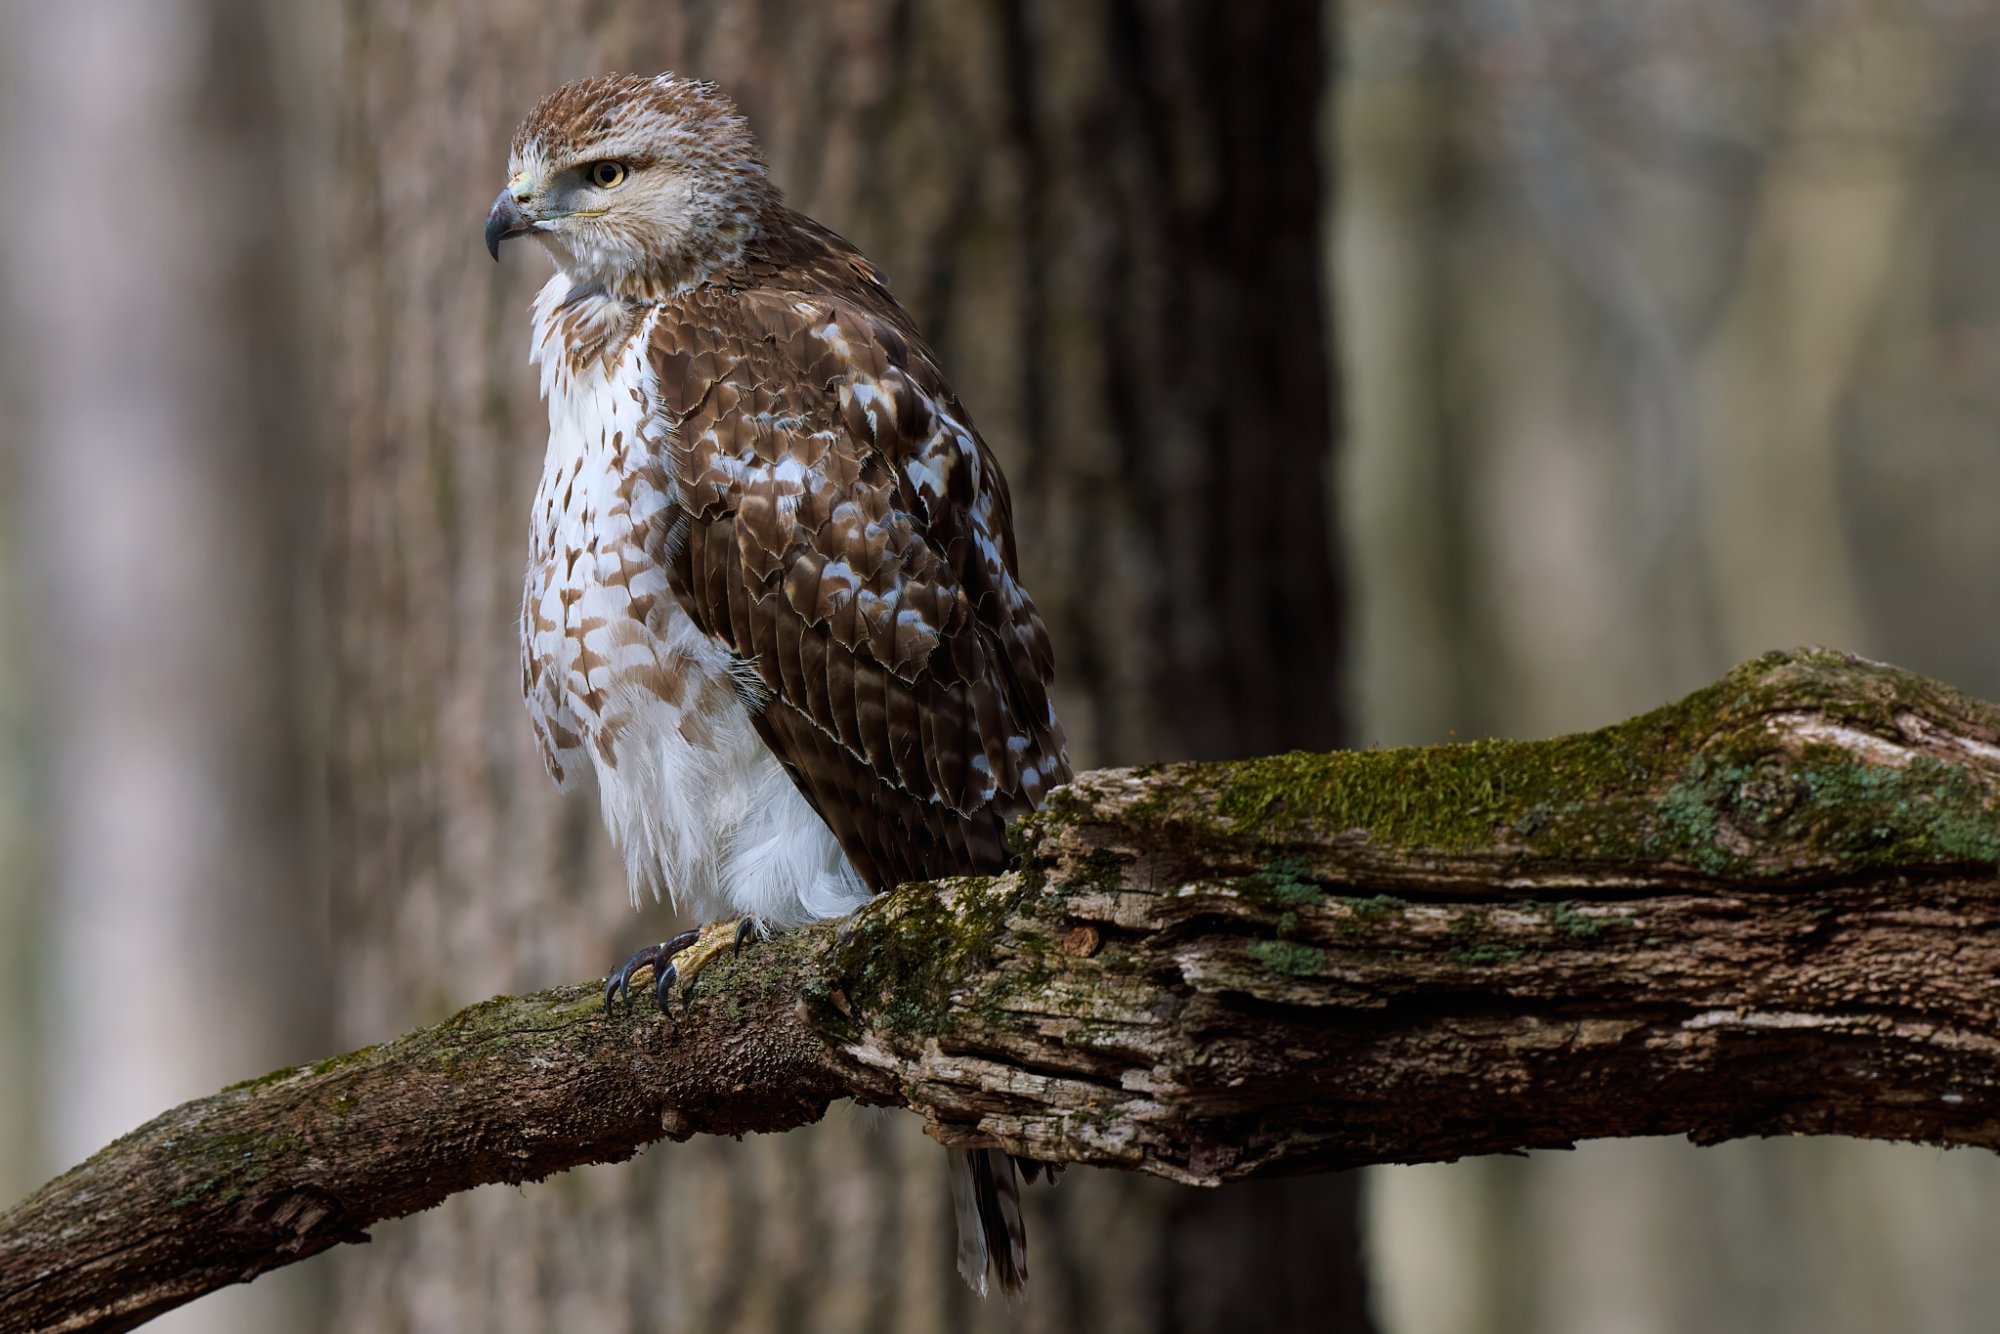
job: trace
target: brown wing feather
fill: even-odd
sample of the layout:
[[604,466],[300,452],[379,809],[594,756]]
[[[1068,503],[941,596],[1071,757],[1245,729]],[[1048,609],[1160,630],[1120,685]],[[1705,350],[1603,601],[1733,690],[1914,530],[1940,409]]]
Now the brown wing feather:
[[[808,219],[784,213],[769,243],[736,269],[678,298],[655,325],[651,354],[660,405],[674,431],[666,461],[681,503],[660,521],[657,548],[675,595],[697,624],[741,655],[768,693],[757,713],[757,728],[872,887],[1004,866],[1003,824],[1070,776],[1061,730],[1047,702],[1052,659],[1044,625],[1017,578],[1008,495],[1000,471],[904,313],[868,262]],[[665,537],[684,518],[685,541]]]

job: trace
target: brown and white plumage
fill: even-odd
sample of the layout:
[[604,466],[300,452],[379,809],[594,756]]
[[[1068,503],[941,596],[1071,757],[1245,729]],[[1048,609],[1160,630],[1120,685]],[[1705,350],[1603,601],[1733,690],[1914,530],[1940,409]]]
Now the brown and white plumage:
[[[748,914],[777,927],[839,914],[900,881],[1002,869],[1005,820],[1033,808],[1071,773],[1048,691],[1053,664],[1047,634],[1018,577],[1006,483],[932,355],[878,270],[840,237],[783,205],[734,106],[706,83],[629,76],[586,80],[550,94],[521,126],[487,240],[530,232],[544,242],[559,270],[537,300],[534,348],[552,424],[522,611],[524,692],[550,771],[561,786],[594,772],[609,828],[628,859],[635,898],[644,886],[705,917]],[[1016,1187],[1006,1155],[982,1151],[955,1159],[954,1190],[970,1232],[960,1262],[983,1291],[988,1262],[1007,1288],[1025,1274]]]

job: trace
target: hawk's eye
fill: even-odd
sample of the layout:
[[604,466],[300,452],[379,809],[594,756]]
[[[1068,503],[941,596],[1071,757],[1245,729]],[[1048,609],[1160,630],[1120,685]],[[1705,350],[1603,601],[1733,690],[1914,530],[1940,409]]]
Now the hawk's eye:
[[592,184],[600,188],[608,189],[619,185],[627,177],[627,171],[624,165],[615,161],[605,160],[592,164],[587,171],[588,178]]

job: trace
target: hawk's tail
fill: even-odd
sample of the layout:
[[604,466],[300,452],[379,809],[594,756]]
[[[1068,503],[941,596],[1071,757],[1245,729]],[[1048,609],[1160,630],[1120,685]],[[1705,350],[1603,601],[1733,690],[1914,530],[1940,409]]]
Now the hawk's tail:
[[1000,1149],[950,1150],[950,1180],[957,1226],[957,1259],[959,1272],[981,1297],[987,1295],[989,1270],[1003,1294],[1017,1293],[1027,1277],[1025,1229],[1020,1206],[1020,1179],[1012,1156]]

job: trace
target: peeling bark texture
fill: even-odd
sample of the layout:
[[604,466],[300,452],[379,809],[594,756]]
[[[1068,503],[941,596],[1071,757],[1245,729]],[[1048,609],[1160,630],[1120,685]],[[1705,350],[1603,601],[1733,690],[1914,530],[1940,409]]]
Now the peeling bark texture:
[[438,1026],[307,1068],[283,1070],[165,1114],[49,1185],[0,1220],[0,1330],[122,1330],[196,1295],[364,1235],[364,1228],[485,1182],[531,1180],[584,1162],[622,1160],[651,1139],[783,1130],[815,1120],[838,1097],[917,1110],[934,1138],[1207,1185],[1270,1175],[1568,1145],[1587,1137],[1676,1133],[1701,1141],[1810,1132],[2000,1148],[2000,723],[2000,710],[1913,675],[1843,655],[1814,651],[1762,658],[1679,703],[1596,733],[1549,739],[1090,772],[1020,828],[1019,870],[884,895],[850,921],[794,932],[705,972],[685,1014],[604,1013],[594,986],[478,1004]]

